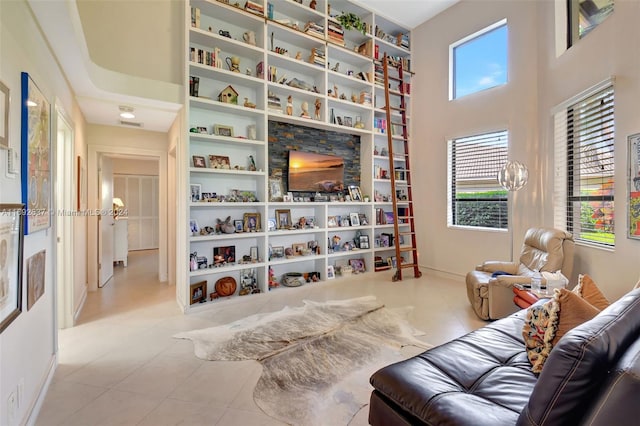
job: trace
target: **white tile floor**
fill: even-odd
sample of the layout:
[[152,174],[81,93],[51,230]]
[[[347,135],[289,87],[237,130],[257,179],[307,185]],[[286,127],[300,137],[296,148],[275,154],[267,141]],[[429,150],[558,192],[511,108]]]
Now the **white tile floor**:
[[[303,299],[321,300],[342,299],[374,294],[389,307],[415,306],[409,318],[412,325],[425,332],[423,340],[432,344],[443,343],[484,325],[470,309],[463,282],[433,276],[426,273],[418,280],[411,275],[402,282],[391,282],[391,272],[374,273],[294,288],[281,288],[266,294],[222,302],[194,314],[182,315],[175,301],[175,287],[157,282],[157,251],[131,252],[128,268],[117,266],[114,278],[105,288],[89,295],[77,326],[59,332],[59,365],[36,424],[40,426],[61,425],[262,425],[281,424],[261,412],[252,400],[252,391],[261,373],[261,366],[255,361],[229,362],[210,362],[196,359],[191,341],[171,338],[177,332],[224,324],[255,313],[276,311],[286,306],[300,306]],[[352,421],[351,425],[367,425],[367,412],[365,407]]]

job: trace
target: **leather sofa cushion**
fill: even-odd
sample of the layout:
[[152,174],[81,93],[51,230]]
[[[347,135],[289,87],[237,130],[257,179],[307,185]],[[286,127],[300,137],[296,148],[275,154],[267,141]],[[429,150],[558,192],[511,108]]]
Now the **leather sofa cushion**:
[[410,359],[385,367],[372,375],[370,382],[381,395],[401,407],[411,416],[425,421],[430,424],[465,424],[472,418],[475,425],[513,425],[528,400],[536,381],[536,376],[530,370],[530,365],[525,352],[521,333],[524,312],[500,320]]
[[524,245],[520,257],[520,263],[524,265],[531,270],[537,269],[541,271],[555,272],[562,269],[564,256],[563,247],[563,243],[565,239],[571,238],[571,234],[560,230],[549,228],[530,228],[525,235]]
[[632,291],[600,313],[597,317],[576,327],[567,333],[553,349],[527,403],[518,420],[518,425],[546,425],[579,424],[584,416],[586,407],[593,403],[595,397],[601,389],[609,371],[615,366],[624,353],[640,335],[640,289]]

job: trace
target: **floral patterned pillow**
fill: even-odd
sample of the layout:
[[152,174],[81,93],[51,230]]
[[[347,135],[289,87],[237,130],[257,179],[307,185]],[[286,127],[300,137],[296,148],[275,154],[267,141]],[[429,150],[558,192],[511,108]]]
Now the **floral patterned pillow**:
[[554,296],[548,301],[542,304],[534,305],[528,309],[522,333],[524,340],[528,358],[532,365],[532,372],[540,373],[547,358],[553,348],[563,335],[576,326],[595,317],[600,311],[577,294],[563,288],[554,290]]

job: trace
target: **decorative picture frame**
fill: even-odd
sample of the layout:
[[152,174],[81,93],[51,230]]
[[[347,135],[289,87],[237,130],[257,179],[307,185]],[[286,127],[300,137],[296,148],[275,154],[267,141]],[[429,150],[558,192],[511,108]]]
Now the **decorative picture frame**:
[[206,160],[204,156],[198,156],[194,155],[192,156],[193,162],[193,167],[198,168],[206,168]]
[[224,264],[228,264],[235,263],[236,259],[235,252],[235,246],[222,246],[218,247],[213,247],[213,254],[214,266],[220,266]]
[[198,235],[200,231],[200,229],[197,220],[193,219],[190,219],[190,230],[193,236],[194,235]]
[[628,136],[628,168],[629,172],[628,181],[628,238],[635,239],[640,239],[640,133]]
[[28,312],[44,293],[45,289],[45,272],[46,250],[43,249],[30,257],[27,261],[27,310]]
[[291,213],[290,209],[278,209],[275,211],[276,217],[276,229],[289,229],[291,225]]
[[24,212],[25,206],[21,204],[0,204],[0,290],[3,295],[0,307],[0,334],[22,313],[22,293],[23,252],[24,232]]
[[358,213],[359,221],[361,226],[366,226],[369,224],[368,221],[367,217],[365,213]]
[[360,226],[361,224],[359,218],[359,214],[357,213],[350,213],[349,217],[351,226]]
[[216,124],[215,126],[214,124],[214,135],[221,136],[233,137],[234,135],[234,127],[232,126],[220,125]]
[[282,179],[281,177],[269,177],[269,198],[271,202],[278,202],[283,201],[284,197],[284,189]]
[[9,149],[9,122],[10,100],[10,91],[9,87],[5,85],[1,80],[0,83],[0,148]]
[[359,237],[359,241],[360,249],[368,249],[370,248],[370,244],[369,237],[368,235],[360,235]]
[[270,218],[269,217],[267,226],[268,224],[267,230],[270,231],[275,231],[276,229],[276,222],[275,218]]
[[25,236],[41,230],[48,229],[51,225],[51,190],[52,186],[51,173],[51,154],[50,103],[39,89],[27,72],[21,72],[22,87],[21,120],[22,127],[21,144],[22,160],[21,164],[22,194],[22,201],[30,213],[26,218],[24,226]]
[[356,273],[365,272],[366,270],[365,262],[364,258],[360,258],[356,259],[349,259],[349,266],[353,267],[353,272]]
[[244,232],[244,221],[242,220],[234,220],[234,225],[235,231],[236,233],[240,233]]
[[331,228],[332,227],[338,227],[339,225],[338,221],[337,216],[328,216],[327,221],[327,227]]
[[191,203],[192,202],[197,202],[201,201],[201,184],[190,184]]
[[292,243],[292,248],[294,255],[298,256],[302,255],[302,254],[307,247],[307,244],[303,243],[294,243],[293,245]]
[[386,211],[384,212],[385,218],[385,223],[388,224],[393,224],[395,219],[394,220],[395,216],[394,213],[390,211]]
[[338,116],[335,117],[335,118],[338,125],[343,125],[343,122],[342,117]]
[[244,213],[243,219],[244,223],[243,228],[245,232],[256,232],[261,230],[261,217],[260,213]]
[[275,246],[277,247],[272,247],[272,258],[284,258],[285,256],[285,251],[284,246]]
[[328,280],[335,279],[335,270],[333,265],[328,265],[327,268],[327,278]]
[[229,169],[231,168],[230,164],[230,160],[228,156],[213,155],[209,155],[209,168],[218,169]]
[[190,285],[190,305],[198,303],[202,303],[206,301],[206,294],[207,280],[201,281]]
[[257,261],[259,256],[258,255],[258,246],[254,246],[250,247],[250,256],[252,261]]
[[344,122],[344,125],[348,127],[353,127],[352,117],[348,116],[344,116],[343,118]]
[[362,201],[362,197],[360,187],[355,185],[350,185],[348,188],[349,194],[351,198],[352,201],[358,201],[358,202]]

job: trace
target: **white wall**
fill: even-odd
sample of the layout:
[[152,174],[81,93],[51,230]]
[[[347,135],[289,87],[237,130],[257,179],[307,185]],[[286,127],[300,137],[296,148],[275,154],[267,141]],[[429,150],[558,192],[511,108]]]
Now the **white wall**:
[[[550,1],[527,2],[483,1],[462,1],[413,31],[413,67],[416,72],[412,93],[412,166],[414,182],[427,182],[426,189],[415,193],[420,265],[462,277],[477,264],[488,259],[506,260],[510,258],[510,234],[506,232],[456,229],[447,227],[447,139],[507,128],[510,136],[510,159],[522,161],[530,168],[529,184],[514,195],[512,221],[516,256],[526,229],[532,226],[553,226],[552,195],[553,187],[552,164],[553,158],[550,108],[556,104],[613,74],[618,75],[616,94],[616,200],[623,200],[626,186],[626,135],[640,131],[637,117],[640,78],[637,37],[633,32],[634,24],[640,17],[640,3],[628,1],[617,1],[615,14],[578,44],[559,58],[555,58],[554,3]],[[509,84],[452,101],[448,100],[449,45],[460,39],[506,17],[509,33]],[[573,281],[578,273],[590,273],[604,288],[608,297],[616,298],[632,287],[638,277],[639,243],[626,238],[625,201],[616,201],[616,248],[614,252],[582,247],[577,247]]]
[[[28,420],[28,415],[37,403],[41,390],[52,372],[55,359],[55,327],[53,267],[54,233],[52,228],[25,237],[24,259],[46,248],[45,293],[30,310],[26,312],[26,287],[23,286],[23,311],[11,325],[0,334],[0,425],[22,424]],[[11,147],[20,148],[20,74],[23,70],[29,73],[53,106],[58,101],[69,115],[74,124],[76,147],[83,145],[83,131],[84,119],[74,102],[72,93],[24,1],[2,2],[0,6],[0,78],[11,90],[10,124],[9,135]],[[20,176],[10,180],[5,177],[6,151],[0,151],[0,203],[16,203],[21,201]],[[10,393],[16,392],[20,381],[24,381],[24,395],[13,421],[8,419],[7,400]],[[81,265],[76,265],[76,270],[81,271]],[[55,122],[55,111],[51,121]]]
[[113,171],[114,175],[135,175],[158,176],[159,172],[159,164],[157,160],[132,159],[122,158],[116,158],[113,159]]

